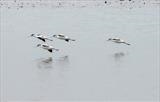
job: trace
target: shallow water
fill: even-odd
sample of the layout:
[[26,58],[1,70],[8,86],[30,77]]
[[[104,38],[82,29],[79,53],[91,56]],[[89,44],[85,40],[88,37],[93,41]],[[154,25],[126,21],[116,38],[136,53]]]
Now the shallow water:
[[[44,101],[67,100],[82,100],[107,101],[105,100],[114,101],[154,101],[158,100],[159,92],[158,94],[159,76],[159,32],[159,9],[155,7],[156,8],[146,8],[127,10],[129,9],[99,8],[88,8],[46,9],[28,9],[1,9],[1,72],[3,99],[5,101]],[[56,34],[63,33],[77,40],[74,42],[69,42],[69,43],[56,39],[52,42],[47,42],[60,50],[61,51],[51,54],[44,50],[36,47],[37,44],[42,42],[34,38],[28,37],[31,33],[43,33],[49,36]],[[116,44],[106,41],[110,37],[119,37],[131,43],[131,46],[120,44]]]

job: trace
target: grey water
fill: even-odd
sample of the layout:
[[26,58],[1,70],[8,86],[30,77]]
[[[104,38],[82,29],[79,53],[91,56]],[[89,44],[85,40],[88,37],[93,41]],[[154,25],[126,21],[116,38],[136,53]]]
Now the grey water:
[[[4,102],[15,101],[23,102],[24,101],[44,101],[42,102],[51,101],[128,101],[158,101],[159,93],[159,57],[160,29],[159,31],[160,24],[159,8],[136,8],[131,10],[127,9],[105,8],[66,8],[52,9],[46,8],[40,9],[32,9],[28,8],[24,9],[1,9],[1,41],[1,72],[2,98]],[[61,50],[57,52],[50,53],[35,46],[44,42],[28,36],[33,33],[41,33],[47,36],[51,36],[54,34],[64,34],[77,40],[74,42],[67,42],[53,38],[53,42],[49,41],[47,43]],[[106,40],[111,37],[119,37],[131,44],[130,46],[122,44],[115,44]]]

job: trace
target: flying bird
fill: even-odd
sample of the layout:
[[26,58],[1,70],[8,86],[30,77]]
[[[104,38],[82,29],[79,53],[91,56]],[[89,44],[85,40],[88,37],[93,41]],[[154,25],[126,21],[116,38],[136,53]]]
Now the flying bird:
[[53,41],[53,40],[48,38],[45,36],[41,34],[32,34],[29,36],[33,37],[38,38],[38,39],[44,41],[42,42],[46,42],[46,40]]
[[132,45],[119,38],[109,38],[108,41],[111,41],[117,43],[122,43],[128,45]]
[[37,47],[40,47],[52,53],[54,51],[52,50],[59,51],[59,49],[54,48],[54,47],[47,44],[37,44]]
[[69,37],[62,34],[57,34],[59,35],[54,35],[52,36],[58,39],[63,40],[67,42],[72,41],[76,41],[73,39],[69,38]]

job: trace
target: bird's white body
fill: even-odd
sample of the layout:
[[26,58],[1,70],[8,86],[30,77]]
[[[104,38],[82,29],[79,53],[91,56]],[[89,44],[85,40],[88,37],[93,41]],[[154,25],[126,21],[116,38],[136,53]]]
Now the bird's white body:
[[44,49],[49,51],[50,52],[54,51],[52,50],[59,51],[59,49],[54,48],[54,47],[47,44],[38,44],[37,47],[40,47]]
[[131,45],[130,44],[119,38],[109,38],[108,41],[111,41],[117,43],[122,43],[127,45]]
[[69,37],[62,34],[58,34],[60,35],[54,35],[52,36],[58,39],[63,40],[64,40],[68,42],[71,40],[72,41],[76,41],[73,39],[69,38]]
[[31,34],[31,36],[39,39],[40,40],[44,41],[45,42],[47,40],[52,41],[52,40],[45,36],[41,34]]

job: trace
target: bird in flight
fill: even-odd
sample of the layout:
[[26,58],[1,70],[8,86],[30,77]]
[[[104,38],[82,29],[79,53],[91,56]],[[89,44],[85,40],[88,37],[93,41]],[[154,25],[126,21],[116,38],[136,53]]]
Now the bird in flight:
[[44,41],[42,42],[46,42],[46,40],[53,41],[53,40],[48,38],[45,36],[41,34],[32,34],[29,36],[34,37],[38,39]]
[[111,41],[117,43],[122,43],[128,45],[132,45],[119,38],[109,38],[108,41]]
[[63,40],[67,42],[71,41],[75,41],[75,39],[72,39],[67,36],[66,36],[62,34],[57,34],[59,35],[53,35],[53,37],[58,39]]
[[37,47],[39,47],[48,51],[51,53],[54,51],[52,50],[59,51],[59,49],[54,48],[54,47],[47,44],[37,44]]

